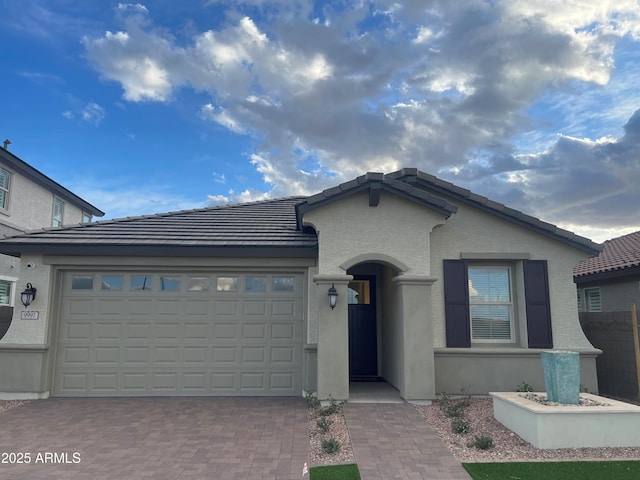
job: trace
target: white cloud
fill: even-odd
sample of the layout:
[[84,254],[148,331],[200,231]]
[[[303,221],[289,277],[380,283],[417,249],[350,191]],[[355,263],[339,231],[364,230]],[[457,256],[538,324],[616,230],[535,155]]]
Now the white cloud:
[[64,110],[61,115],[68,120],[74,120],[77,118],[87,123],[98,126],[106,116],[105,109],[95,102],[89,102],[82,107],[72,110]]
[[[218,28],[195,32],[189,41],[181,41],[165,28],[156,27],[145,6],[119,6],[124,24],[123,30],[83,40],[89,58],[103,77],[121,84],[124,100],[166,102],[179,96],[181,89],[190,88],[210,96],[197,115],[233,133],[253,136],[255,149],[248,153],[254,168],[270,188],[269,195],[311,193],[369,170],[387,171],[410,165],[440,175],[547,218],[589,220],[589,212],[597,211],[597,224],[612,224],[589,196],[561,186],[578,178],[602,192],[593,198],[613,204],[630,200],[610,193],[638,171],[622,166],[631,146],[629,133],[589,131],[589,116],[599,115],[619,124],[638,109],[635,76],[629,73],[622,82],[616,69],[616,46],[622,41],[631,42],[640,40],[640,11],[635,0],[540,0],[507,0],[425,3],[388,0],[325,5],[321,12],[304,2],[246,0],[238,3]],[[619,104],[626,98],[634,100],[618,108],[594,109],[588,98],[601,99],[604,91]],[[214,201],[260,198],[261,192],[244,192],[215,196]],[[543,99],[555,118],[537,118],[534,106]],[[612,162],[607,182],[595,184],[602,161]]]

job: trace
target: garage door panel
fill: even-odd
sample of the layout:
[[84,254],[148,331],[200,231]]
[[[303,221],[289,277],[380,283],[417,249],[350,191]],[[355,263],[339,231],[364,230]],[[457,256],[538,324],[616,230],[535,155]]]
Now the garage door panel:
[[[161,274],[91,274],[83,272],[81,282],[64,279],[65,288],[61,301],[53,394],[61,396],[234,395],[298,395],[301,391],[301,377],[303,322],[302,275],[266,274],[254,275],[223,273],[162,276],[171,290],[161,290]],[[106,282],[119,288],[103,288],[105,280],[118,277],[119,282]],[[134,277],[147,279],[142,284],[130,281]],[[141,288],[130,289],[133,284]]]
[[216,316],[232,316],[236,317],[239,313],[240,301],[234,300],[215,300],[215,307],[214,311]]
[[225,393],[232,393],[238,390],[237,379],[236,381],[237,374],[233,372],[220,372],[211,374],[211,383],[213,391],[219,391]]
[[239,325],[234,323],[219,323],[213,325],[214,337],[215,340],[238,340],[238,335]]
[[121,335],[121,325],[119,321],[116,323],[104,323],[100,322],[95,324],[95,339],[98,341],[102,341],[104,340],[109,341],[116,340],[120,339]]
[[264,341],[266,337],[267,326],[262,323],[250,323],[242,325],[242,339],[249,340],[257,340]]
[[160,365],[172,365],[174,366],[180,364],[180,350],[177,346],[175,347],[162,347],[156,346],[152,349],[153,355],[152,362],[156,363]]
[[243,312],[245,316],[266,316],[267,308],[267,300],[259,300],[257,301],[247,301],[243,302]]
[[95,365],[103,367],[109,367],[113,368],[119,364],[119,357],[120,347],[107,347],[97,346],[93,348],[95,356],[94,363]]
[[211,348],[203,346],[196,347],[190,346],[183,346],[183,363],[190,366],[197,365],[204,365],[209,363],[209,357],[208,353]]
[[[123,314],[130,316],[136,316],[147,317],[153,315],[155,312],[155,305],[153,300],[149,299],[128,299],[123,306],[124,310]],[[140,292],[143,294],[146,292]]]
[[130,339],[147,339],[151,337],[151,323],[126,323],[125,326],[125,338]]
[[224,347],[222,346],[217,346],[213,348],[213,361],[214,365],[221,365],[227,367],[231,364],[236,364],[236,352],[239,347],[233,346]]
[[189,322],[184,324],[184,339],[187,340],[197,342],[206,342],[210,341],[211,333],[211,325],[208,323],[193,323]]
[[66,314],[71,317],[75,315],[85,316],[93,314],[93,301],[86,299],[69,299],[67,303]]
[[93,304],[93,308],[96,314],[100,316],[104,317],[108,316],[116,318],[120,318],[123,312],[123,304],[122,300],[109,298],[107,299],[101,299],[95,300]]
[[294,388],[295,382],[295,376],[288,372],[274,372],[269,375],[269,389],[276,391],[289,391]]
[[247,391],[247,390],[254,391],[264,391],[266,386],[265,383],[265,372],[249,372],[245,373],[240,373],[240,389]]

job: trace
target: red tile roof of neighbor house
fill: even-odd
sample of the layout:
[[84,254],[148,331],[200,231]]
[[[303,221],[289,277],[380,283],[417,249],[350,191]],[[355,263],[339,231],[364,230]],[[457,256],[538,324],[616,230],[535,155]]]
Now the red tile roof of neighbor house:
[[602,252],[597,256],[582,261],[574,267],[574,276],[579,277],[599,273],[625,269],[627,268],[640,266],[640,231],[612,239],[604,242]]

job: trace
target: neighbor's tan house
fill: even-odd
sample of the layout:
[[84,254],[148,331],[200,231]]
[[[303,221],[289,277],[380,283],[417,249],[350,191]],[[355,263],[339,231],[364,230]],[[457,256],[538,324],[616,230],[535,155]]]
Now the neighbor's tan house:
[[[94,216],[101,217],[104,213],[27,163],[7,149],[11,141],[5,140],[4,148],[0,148],[0,238],[21,234],[27,231],[43,228],[90,222]],[[4,335],[9,326],[13,312],[15,294],[21,292],[25,285],[20,278],[20,260],[14,256],[0,255],[0,338]]]
[[297,395],[316,390],[321,398],[349,399],[350,380],[381,378],[395,386],[406,401],[428,400],[443,392],[476,394],[513,389],[523,381],[543,389],[540,352],[549,348],[579,350],[583,386],[597,392],[595,359],[600,352],[587,341],[579,325],[572,266],[600,252],[597,244],[420,171],[405,169],[391,174],[370,173],[309,197],[294,197],[72,226],[27,234],[0,241],[0,251],[37,266],[25,271],[24,279],[37,288],[37,297],[30,306],[17,308],[12,325],[0,343],[0,392],[5,396]]

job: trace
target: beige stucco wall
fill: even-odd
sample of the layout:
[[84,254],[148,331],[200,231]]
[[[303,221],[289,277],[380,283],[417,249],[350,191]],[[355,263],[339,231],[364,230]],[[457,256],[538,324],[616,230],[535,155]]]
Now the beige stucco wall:
[[[3,165],[4,168],[12,173],[8,206],[8,210],[0,210],[0,222],[12,228],[19,230],[32,230],[52,226],[53,204],[55,196],[52,192],[11,169]],[[82,223],[82,210],[65,199],[60,198],[64,203],[63,224],[68,225]]]
[[304,224],[315,227],[319,240],[319,274],[324,275],[343,274],[351,266],[368,260],[379,261],[387,256],[403,273],[429,275],[431,258],[430,253],[429,234],[434,227],[444,222],[444,218],[441,214],[387,192],[382,192],[379,205],[375,207],[370,207],[368,194],[364,192],[336,201],[304,215]]
[[[589,349],[593,348],[584,335],[579,325],[575,286],[573,282],[572,271],[574,265],[589,255],[505,220],[465,205],[460,205],[458,213],[450,218],[445,225],[435,229],[431,236],[432,247],[431,254],[432,276],[442,279],[443,259],[461,259],[461,253],[486,253],[507,256],[504,254],[525,254],[531,260],[539,259],[547,260],[553,331],[554,348],[581,349]],[[435,347],[445,347],[444,299],[443,282],[436,282],[433,287],[434,329],[434,337]],[[514,260],[515,267],[516,293],[522,300],[524,296],[522,281],[521,266]],[[526,334],[525,310],[521,308],[518,312],[518,330],[522,340]],[[526,346],[526,342],[521,342],[521,346]]]

